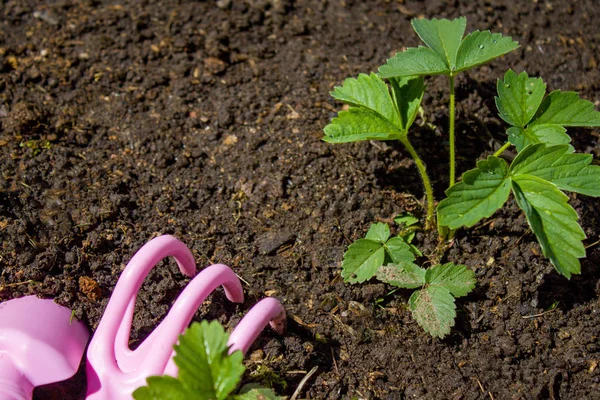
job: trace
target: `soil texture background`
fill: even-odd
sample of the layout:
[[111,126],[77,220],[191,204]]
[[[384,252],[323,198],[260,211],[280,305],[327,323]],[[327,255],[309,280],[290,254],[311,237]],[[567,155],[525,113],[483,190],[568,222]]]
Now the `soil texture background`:
[[[360,72],[374,71],[396,52],[420,43],[409,22],[411,18],[468,18],[467,31],[488,29],[511,36],[522,45],[517,51],[457,77],[458,169],[462,173],[503,144],[506,126],[497,115],[494,100],[496,80],[509,68],[545,78],[550,90],[574,90],[598,106],[600,99],[600,8],[596,1],[490,0],[485,1],[223,0],[214,1],[82,0],[8,0],[0,3],[0,298],[4,300],[29,294],[57,299],[94,331],[123,267],[144,243],[161,234],[174,234],[191,248],[200,268],[217,262],[229,265],[245,280],[246,303],[231,305],[219,288],[200,309],[196,319],[218,319],[230,329],[255,302],[268,295],[280,298],[288,312],[288,330],[282,337],[267,329],[248,355],[246,380],[273,386],[281,395],[291,395],[309,370],[318,367],[301,391],[301,398],[458,399],[600,399],[600,261],[598,200],[570,195],[586,234],[587,258],[582,260],[582,274],[569,280],[559,276],[542,252],[515,202],[469,230],[460,230],[443,260],[466,264],[477,273],[477,289],[458,301],[458,318],[451,334],[442,340],[431,338],[415,323],[406,307],[410,293],[376,282],[350,286],[340,278],[341,259],[348,245],[377,221],[391,222],[396,214],[407,211],[423,216],[423,190],[414,164],[400,145],[382,142],[330,145],[321,141],[323,128],[342,106],[328,95],[332,88]],[[423,104],[428,124],[411,132],[416,149],[428,165],[439,200],[448,184],[447,80],[432,78]],[[165,260],[148,276],[138,297],[131,339],[133,347],[159,323],[188,279],[179,273],[173,260]],[[86,378],[81,373],[66,383],[36,390],[36,398],[84,398]],[[569,129],[576,150],[600,156],[599,129]],[[436,236],[419,233],[416,241],[426,254],[434,250]]]

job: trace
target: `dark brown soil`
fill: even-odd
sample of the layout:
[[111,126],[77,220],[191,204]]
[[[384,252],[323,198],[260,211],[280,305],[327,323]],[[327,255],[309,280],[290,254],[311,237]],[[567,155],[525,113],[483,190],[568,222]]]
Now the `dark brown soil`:
[[[580,274],[569,281],[559,276],[545,257],[514,203],[472,229],[461,231],[443,259],[472,266],[479,278],[475,292],[458,302],[459,316],[451,335],[442,340],[430,338],[412,319],[406,307],[409,294],[375,282],[349,287],[339,277],[342,255],[350,242],[362,236],[373,221],[386,221],[406,210],[422,215],[422,191],[416,169],[400,146],[383,142],[331,146],[321,141],[322,129],[340,107],[328,93],[346,77],[374,70],[396,51],[419,43],[409,24],[412,17],[468,17],[468,30],[489,29],[514,37],[522,48],[457,79],[459,171],[471,168],[476,158],[491,153],[503,139],[503,127],[493,104],[495,81],[508,67],[545,78],[549,89],[575,90],[598,105],[600,98],[600,9],[596,1],[443,1],[249,0],[189,1],[7,0],[0,5],[0,293],[2,300],[34,293],[68,305],[94,331],[122,268],[138,248],[158,234],[174,234],[192,248],[200,267],[216,262],[228,264],[247,282],[245,305],[231,306],[219,290],[196,316],[233,325],[250,306],[267,294],[280,298],[289,312],[288,332],[282,337],[267,331],[255,347],[265,350],[248,363],[248,380],[261,381],[290,396],[310,369],[319,367],[300,394],[305,398],[538,399],[600,399],[600,261],[598,200],[572,196],[590,245]],[[435,130],[419,129],[412,135],[434,178],[438,200],[447,184],[447,88],[443,79],[430,79],[424,107]],[[170,260],[154,270],[140,292],[132,339],[141,340],[163,316],[186,281]],[[68,384],[37,391],[36,398],[82,398],[85,382],[82,373]],[[576,149],[600,156],[599,130],[571,130]],[[429,252],[435,238],[418,235],[419,245]]]

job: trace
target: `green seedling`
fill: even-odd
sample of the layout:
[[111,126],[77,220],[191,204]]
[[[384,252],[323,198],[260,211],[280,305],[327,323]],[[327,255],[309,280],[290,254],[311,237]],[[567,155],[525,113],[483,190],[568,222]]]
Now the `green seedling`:
[[388,263],[411,262],[415,260],[415,256],[409,245],[402,237],[398,236],[390,238],[390,229],[388,225],[384,223],[377,223],[372,224],[364,239],[359,239],[350,245],[344,256],[341,274],[345,281],[351,283],[361,283],[372,278],[381,266]]
[[423,256],[422,252],[412,243],[415,237],[417,230],[421,229],[419,225],[419,219],[410,213],[406,212],[399,215],[394,218],[394,222],[399,225],[399,229],[398,236],[402,238],[409,246],[412,252],[418,257]]
[[281,399],[270,389],[249,387],[241,390],[239,394],[233,394],[240,382],[245,370],[242,360],[244,356],[240,350],[228,355],[228,343],[229,336],[217,321],[210,322],[193,323],[180,337],[178,344],[174,346],[176,354],[174,360],[179,369],[179,374],[177,378],[166,376],[154,376],[147,379],[148,385],[137,389],[132,396],[137,400],[156,400],[160,399],[181,400],[270,400]]
[[[580,273],[580,258],[585,257],[585,249],[582,241],[586,237],[578,222],[578,215],[567,202],[568,198],[562,191],[568,191],[596,197],[600,196],[600,166],[591,165],[593,158],[591,154],[575,154],[564,126],[600,126],[600,113],[595,110],[592,103],[579,98],[576,92],[555,91],[544,97],[546,86],[540,78],[529,78],[525,72],[518,75],[509,69],[503,80],[497,80],[498,95],[496,102],[501,117],[512,126],[507,130],[508,142],[492,156],[478,162],[476,168],[465,173],[460,182],[446,191],[447,197],[437,207],[439,225],[453,229],[472,226],[483,218],[488,217],[504,205],[512,191],[541,247],[543,254],[550,259],[557,271],[566,277]],[[519,153],[510,165],[499,157],[513,143]]]
[[397,263],[380,267],[376,275],[379,280],[400,288],[417,289],[409,298],[409,308],[414,318],[421,327],[432,336],[441,338],[447,335],[454,324],[456,312],[455,298],[465,296],[472,291],[475,286],[476,280],[473,272],[464,265],[457,265],[450,263],[436,265],[428,269],[423,269],[410,262]]
[[414,318],[422,328],[433,336],[442,337],[449,333],[456,315],[454,298],[466,295],[474,288],[475,280],[473,272],[462,265],[455,265],[451,263],[436,266],[426,270],[414,264],[415,255],[406,238],[412,239],[409,227],[415,226],[417,221],[411,215],[403,214],[394,219],[401,224],[401,231],[408,235],[404,237],[400,235],[390,238],[390,227],[384,223],[372,224],[365,237],[350,245],[342,263],[342,276],[347,283],[360,283],[375,277],[384,282],[400,288],[423,288],[414,293],[409,300],[409,307]]
[[498,33],[492,33],[488,31],[474,31],[463,38],[466,27],[466,18],[461,17],[450,21],[446,19],[413,19],[410,24],[427,47],[409,48],[388,60],[386,64],[379,68],[379,76],[383,78],[391,78],[413,76],[446,75],[449,79],[450,99],[449,122],[450,156],[450,187],[455,181],[455,88],[454,81],[457,74],[483,64],[518,48],[519,44],[510,37],[505,37]]
[[427,224],[433,228],[435,217],[434,213],[433,190],[424,164],[413,147],[408,137],[409,129],[418,113],[425,88],[422,78],[406,77],[389,79],[391,88],[379,77],[375,73],[369,75],[361,74],[356,78],[347,78],[341,87],[335,87],[331,94],[336,99],[342,101],[350,106],[348,110],[339,112],[338,117],[333,119],[331,123],[324,128],[325,136],[323,140],[330,143],[342,143],[372,140],[398,140],[403,144],[414,160],[423,182],[427,200]]

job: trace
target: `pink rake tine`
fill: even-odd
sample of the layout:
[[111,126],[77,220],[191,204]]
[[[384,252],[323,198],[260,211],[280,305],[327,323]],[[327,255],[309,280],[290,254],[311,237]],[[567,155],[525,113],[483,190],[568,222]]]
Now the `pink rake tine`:
[[151,240],[136,253],[123,272],[110,299],[102,319],[88,349],[87,373],[88,377],[88,399],[102,399],[113,400],[131,397],[131,393],[138,387],[144,385],[146,377],[153,375],[162,375],[172,352],[172,347],[178,336],[188,325],[197,308],[216,287],[223,285],[228,299],[238,302],[243,301],[243,293],[241,285],[234,273],[225,265],[215,265],[207,268],[195,277],[185,289],[165,319],[146,340],[134,352],[129,349],[128,343],[136,296],[146,275],[162,258],[173,256],[184,274],[191,276],[195,273],[195,264],[192,254],[184,244],[172,236],[165,235]]
[[[229,348],[229,355],[235,351],[240,350],[245,354],[264,328],[269,324],[273,330],[281,335],[285,329],[286,315],[284,308],[278,300],[274,298],[265,298],[258,303],[245,315],[231,334],[228,341]],[[165,370],[165,374],[176,377],[178,373],[178,368],[175,364],[171,357]]]
[[231,334],[228,343],[230,347],[229,354],[240,349],[244,355],[268,323],[273,330],[279,334],[283,334],[285,328],[286,314],[284,308],[277,299],[268,297],[262,300],[253,307],[242,319]]

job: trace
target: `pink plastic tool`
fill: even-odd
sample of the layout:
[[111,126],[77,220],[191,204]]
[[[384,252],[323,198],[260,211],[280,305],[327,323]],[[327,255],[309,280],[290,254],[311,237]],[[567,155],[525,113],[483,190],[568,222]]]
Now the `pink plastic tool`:
[[34,387],[67,380],[77,372],[89,337],[89,332],[81,322],[72,319],[70,310],[46,299],[40,299],[34,296],[28,296],[0,303],[0,400],[24,400],[32,398]]
[[[230,301],[243,303],[243,293],[240,281],[230,268],[221,264],[213,265],[204,269],[186,286],[163,321],[159,325],[134,351],[129,348],[129,337],[134,310],[136,297],[146,275],[163,258],[173,255],[182,273],[192,277],[197,270],[192,254],[184,244],[172,236],[165,235],[155,238],[142,247],[134,256],[124,270],[117,284],[88,349],[87,356],[87,399],[98,400],[108,400],[131,399],[134,390],[146,384],[146,378],[155,375],[177,375],[177,369],[172,360],[173,354],[173,345],[177,343],[178,337],[186,329],[198,308],[210,293],[219,286],[223,286],[227,297]],[[285,315],[283,308],[277,300],[269,298],[257,304],[239,324],[240,331],[236,328],[229,343],[233,348],[246,351],[269,321],[274,328],[281,330]]]

